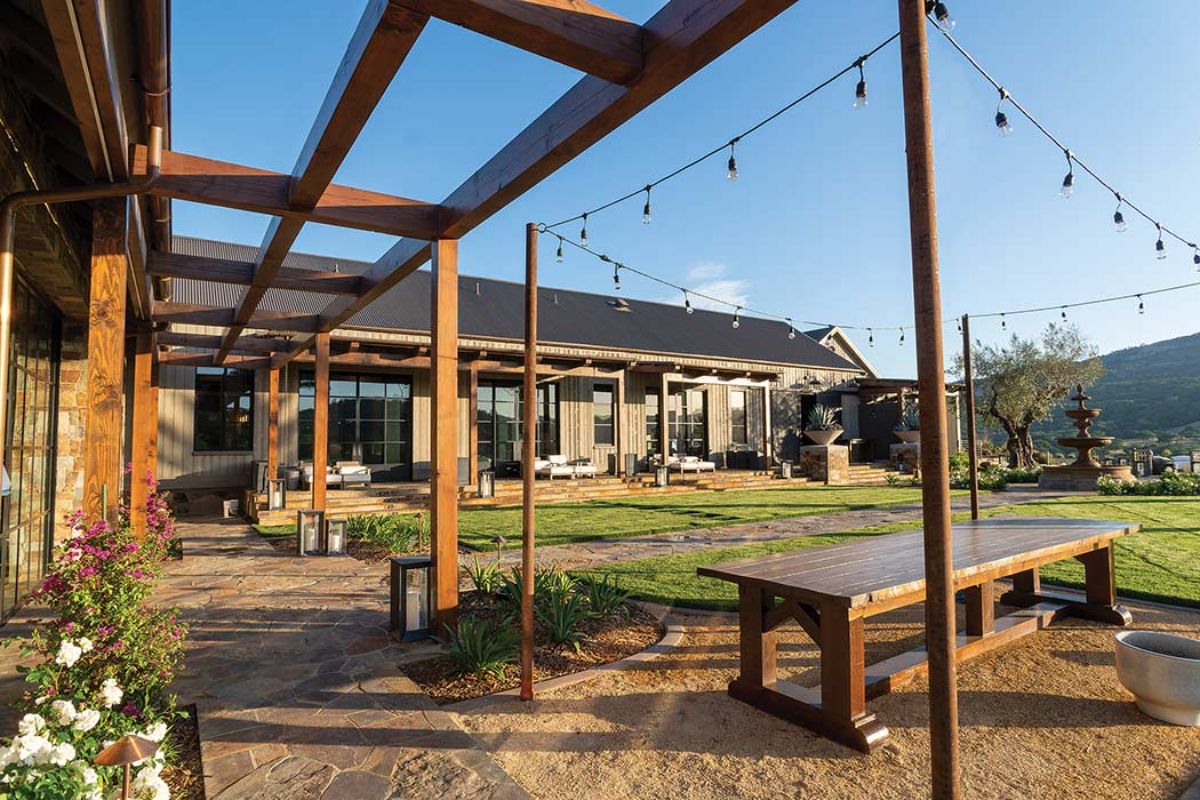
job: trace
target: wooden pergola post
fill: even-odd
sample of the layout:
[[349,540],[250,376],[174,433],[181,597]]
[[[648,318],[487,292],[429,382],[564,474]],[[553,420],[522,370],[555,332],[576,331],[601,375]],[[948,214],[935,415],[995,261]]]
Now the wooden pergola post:
[[156,471],[158,416],[158,402],[155,359],[156,343],[153,329],[148,327],[139,330],[136,335],[134,359],[132,431],[131,441],[130,510],[131,523],[136,536],[143,539],[147,533],[147,505],[149,494],[149,481]]
[[127,199],[97,200],[93,206],[93,231],[91,261],[88,348],[87,408],[84,471],[84,510],[88,520],[104,518],[114,521],[123,472],[122,451],[124,420],[123,412],[126,302],[129,266],[126,248],[128,226]]
[[662,459],[664,467],[668,462],[670,454],[669,450],[670,442],[668,419],[668,384],[667,375],[664,371],[660,377],[659,406],[659,436]]
[[961,319],[963,342],[964,383],[966,396],[967,436],[969,467],[969,482],[972,520],[979,520],[978,473],[978,460],[974,389],[969,315],[964,314]]
[[616,374],[614,389],[614,436],[615,454],[614,475],[619,476],[624,473],[624,450],[622,440],[625,430],[625,426],[623,422],[625,385],[625,369]]
[[960,798],[957,698],[955,664],[956,617],[954,599],[949,478],[943,363],[942,320],[938,269],[932,133],[925,0],[898,0],[900,24],[902,71],[918,380],[926,590],[926,643],[929,659],[931,782],[933,800]]
[[537,408],[536,398],[537,334],[538,305],[537,292],[537,226],[530,222],[526,227],[525,326],[523,389],[524,434],[522,444],[522,579],[520,669],[520,698],[527,701],[533,699],[534,576],[535,498],[535,471]]
[[763,407],[764,445],[765,469],[771,470],[773,462],[773,444],[771,393],[770,382],[765,380],[762,391]]
[[267,480],[273,480],[279,477],[279,419],[281,368],[270,368],[268,372],[268,422],[267,445]]
[[330,338],[328,332],[317,333],[315,344],[315,385],[313,435],[313,467],[311,508],[317,510],[325,510],[327,502],[327,485],[330,373]]
[[469,368],[468,397],[468,428],[469,472],[468,483],[478,487],[479,459],[478,414],[479,384],[479,370],[477,362],[472,361]]
[[458,536],[457,479],[458,291],[457,239],[439,239],[432,243],[432,328],[431,332],[432,430],[430,521],[431,533],[433,617],[440,626],[452,629],[456,627],[458,610],[458,568],[457,545]]

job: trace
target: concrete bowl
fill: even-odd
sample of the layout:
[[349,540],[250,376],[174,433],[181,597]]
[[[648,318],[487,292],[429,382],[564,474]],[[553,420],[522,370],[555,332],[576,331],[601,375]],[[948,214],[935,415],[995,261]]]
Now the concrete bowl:
[[1116,669],[1119,680],[1135,697],[1138,708],[1148,716],[1177,725],[1193,727],[1200,726],[1200,640],[1168,633],[1147,631],[1124,631],[1116,634]]

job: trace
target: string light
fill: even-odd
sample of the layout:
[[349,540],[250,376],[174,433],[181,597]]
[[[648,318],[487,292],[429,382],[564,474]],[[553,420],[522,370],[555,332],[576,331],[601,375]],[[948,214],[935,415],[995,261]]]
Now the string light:
[[1001,329],[1005,332],[1007,329],[1006,321],[1004,313],[1002,311],[1001,315]]
[[937,25],[943,32],[948,33],[953,30],[956,24],[956,20],[951,15],[945,3],[940,1],[932,3],[932,12]]
[[580,238],[580,242],[584,247],[588,247],[588,232],[587,228],[588,212],[583,212],[582,217],[582,226],[579,237]]
[[788,319],[788,339],[793,341],[796,337],[796,332],[793,324],[791,320],[792,319]]
[[899,338],[899,346],[903,347],[905,340],[905,332],[903,328],[899,328],[900,335]]
[[1156,257],[1158,260],[1162,260],[1166,259],[1167,255],[1165,244],[1162,234],[1163,229],[1161,225],[1156,223],[1156,227],[1158,231],[1158,237],[1155,245]]
[[621,288],[620,277],[619,272],[620,268],[620,264],[614,264],[613,276],[614,286],[614,291],[620,292]]
[[957,317],[956,316],[955,320],[957,332],[960,334],[962,333],[962,325],[961,318]]
[[869,345],[872,349],[874,346],[874,337],[872,328],[868,328],[869,337],[868,342]]
[[1200,249],[1193,245],[1194,254],[1193,257],[1193,261],[1194,265],[1196,265],[1198,270],[1200,270]]
[[735,150],[736,145],[740,137],[736,137],[729,142],[729,149],[730,153],[727,165],[727,178],[731,181],[737,180],[739,176]]
[[740,313],[742,306],[739,305],[735,310],[733,316],[732,322],[732,326],[735,330],[740,327]]
[[651,205],[651,201],[650,197],[652,186],[648,183],[644,190],[646,195],[642,218],[642,222],[644,225],[648,225],[652,222]]
[[864,108],[868,105],[867,90],[867,83],[865,79],[864,67],[866,56],[859,58],[856,63],[859,73],[860,79],[857,84],[855,94],[854,107],[860,109]]
[[1073,191],[1073,185],[1074,179],[1072,154],[1070,150],[1063,150],[1067,160],[1069,169],[1068,173],[1064,176],[1060,193],[1063,199],[1069,199]]
[[684,296],[684,302],[685,312],[690,315],[694,313],[694,310],[690,302],[689,296],[686,288],[683,292]]
[[556,263],[564,263],[564,254],[562,237],[560,235],[558,238],[558,243],[556,253]]
[[1000,95],[1000,99],[998,103],[995,118],[995,124],[1001,136],[1006,137],[1010,136],[1014,133],[1014,129],[1010,124],[1007,115],[1002,109],[1002,105],[1008,97],[1008,91],[1001,86],[998,90]]
[[1118,203],[1113,215],[1113,220],[1115,231],[1118,233],[1122,233],[1126,231],[1128,226],[1121,211],[1122,199],[1119,191],[1116,195]]
[[1061,319],[1064,323],[1067,322],[1067,317],[1066,306],[1062,306],[1061,311]]
[[1139,315],[1144,314],[1144,302],[1141,294],[1137,294],[1138,304],[1138,311]]

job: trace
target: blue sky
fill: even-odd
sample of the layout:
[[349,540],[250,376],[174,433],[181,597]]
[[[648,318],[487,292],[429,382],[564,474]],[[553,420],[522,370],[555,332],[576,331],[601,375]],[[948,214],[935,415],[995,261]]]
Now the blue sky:
[[[911,323],[912,308],[898,49],[894,44],[867,63],[870,106],[853,110],[854,78],[849,76],[738,145],[739,181],[728,182],[721,157],[654,191],[654,223],[642,226],[640,198],[593,218],[589,228],[594,246],[678,284],[708,287],[739,302],[803,319],[876,326],[876,347],[863,349],[884,374],[914,373],[912,335],[902,348],[893,326]],[[1200,113],[1193,84],[1200,67],[1200,5],[1190,0],[986,3],[955,0],[956,37],[1066,144],[1130,198],[1188,238],[1200,238]],[[1113,196],[1078,172],[1072,199],[1057,196],[1065,167],[1064,155],[1011,112],[1016,135],[1001,139],[992,123],[998,94],[937,36],[930,39],[943,300],[946,316],[1061,303],[1200,280],[1189,251],[1169,240],[1169,259],[1154,259],[1155,229],[1128,212],[1129,232],[1112,232]],[[629,191],[709,149],[814,85],[897,30],[895,1],[877,0],[835,4],[802,2],[464,238],[460,246],[462,273],[521,280],[523,223],[561,219]],[[173,149],[285,172],[290,171],[363,6],[330,0],[260,0],[254,3],[177,3],[173,8]],[[337,176],[337,182],[438,202],[578,79],[572,70],[434,20],[427,28]],[[1133,302],[1069,312],[1103,351],[1196,332],[1200,288],[1147,299],[1145,316]],[[176,202],[175,232],[258,245],[267,226],[266,217]],[[372,261],[393,242],[388,237],[310,224],[296,249]],[[579,253],[556,265],[549,239],[543,248],[543,284],[609,292],[612,271]],[[609,0],[603,5],[640,23],[661,4],[660,0]],[[680,302],[660,287],[630,276],[622,280],[625,295]],[[1054,314],[1009,319],[1009,329],[1027,336],[1058,317]],[[999,322],[978,321],[975,334],[986,341],[1000,337]]]

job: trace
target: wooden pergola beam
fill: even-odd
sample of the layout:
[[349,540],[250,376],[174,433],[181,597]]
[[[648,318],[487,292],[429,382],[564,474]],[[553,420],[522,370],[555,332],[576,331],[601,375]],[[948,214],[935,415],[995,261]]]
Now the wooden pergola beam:
[[242,369],[269,369],[271,360],[267,357],[250,355],[230,355],[223,364],[217,364],[212,353],[199,353],[175,351],[159,353],[159,363],[168,366],[199,367],[222,366],[234,367]]
[[[156,336],[159,345],[215,350],[220,346],[223,336],[208,334],[183,333],[164,331]],[[269,355],[292,346],[292,340],[281,338],[269,338],[257,336],[242,336],[234,347],[235,352]]]
[[[623,86],[590,75],[583,78],[444,200],[442,237],[461,237],[633,117],[790,6],[796,0],[672,0],[644,25],[645,64],[638,76]],[[428,261],[432,255],[429,242],[404,239],[389,249],[364,275],[364,293],[357,298],[338,298],[329,303],[321,314],[321,330],[336,329]],[[310,338],[277,359],[280,365],[313,343]]]
[[[149,273],[157,277],[180,278],[248,286],[253,285],[256,274],[256,262],[229,260],[200,256],[154,251],[150,255]],[[359,295],[363,286],[360,276],[344,273],[281,267],[276,272],[271,285],[274,288],[334,295]]]
[[[155,322],[222,327],[230,327],[233,323],[236,309],[225,307],[156,301],[153,306],[153,317]],[[259,310],[250,319],[248,327],[266,330],[307,333],[314,333],[318,330],[319,316],[305,313]]]
[[[237,164],[164,150],[161,179],[150,189],[150,194],[247,211],[299,219],[308,222],[365,230],[399,236],[430,238],[439,229],[439,205],[335,184],[327,189],[313,207],[308,209],[291,205],[290,197],[292,176]],[[133,170],[136,177],[145,177],[147,151],[145,145],[133,145]]]
[[399,0],[407,7],[541,56],[613,83],[623,84],[632,80],[641,72],[643,64],[643,34],[641,26],[584,0]]
[[[428,15],[413,12],[387,0],[373,0],[366,8],[293,169],[288,194],[288,205],[294,208],[310,209],[317,205],[365,124],[428,21]],[[234,321],[217,353],[218,362],[224,359],[258,307],[268,288],[273,285],[285,259],[303,227],[304,219],[275,216],[270,224],[257,254],[253,280],[239,305]]]

